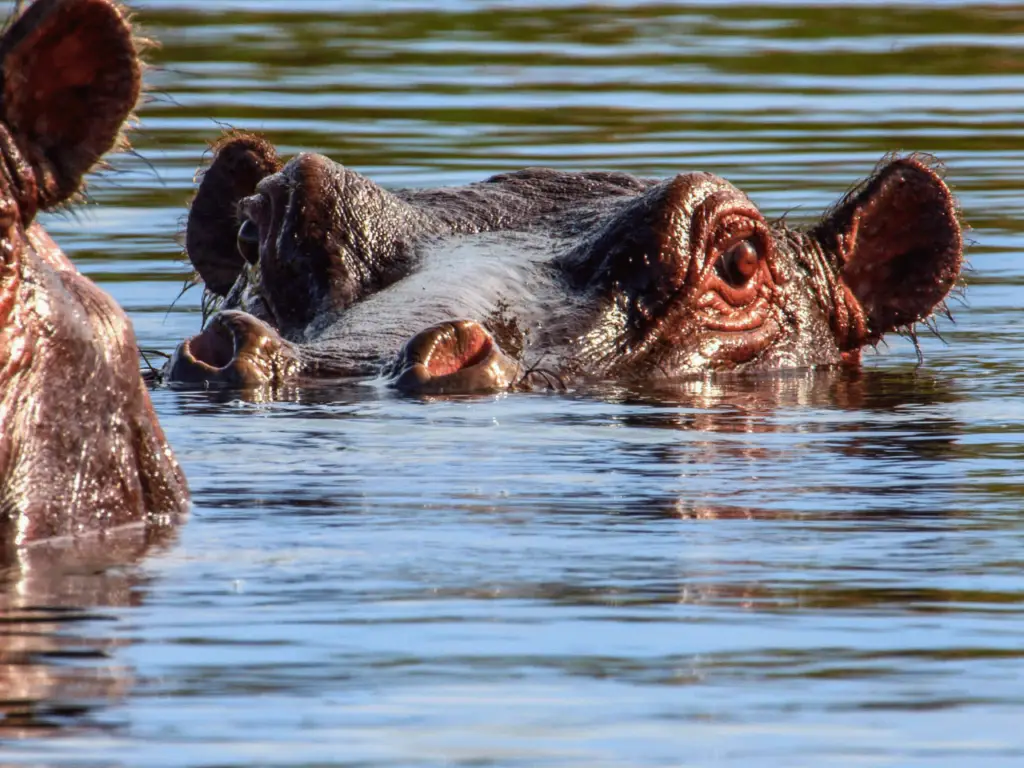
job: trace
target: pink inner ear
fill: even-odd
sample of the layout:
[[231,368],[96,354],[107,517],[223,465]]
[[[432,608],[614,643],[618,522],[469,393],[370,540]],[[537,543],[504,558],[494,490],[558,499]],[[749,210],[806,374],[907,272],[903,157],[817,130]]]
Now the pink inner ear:
[[426,366],[431,376],[438,377],[452,374],[483,362],[492,351],[493,341],[487,332],[480,326],[474,323],[470,325],[451,342],[435,347]]

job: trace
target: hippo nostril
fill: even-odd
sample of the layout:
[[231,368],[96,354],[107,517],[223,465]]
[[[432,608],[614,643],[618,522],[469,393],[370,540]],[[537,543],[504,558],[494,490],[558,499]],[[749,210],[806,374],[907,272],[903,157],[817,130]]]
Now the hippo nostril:
[[188,351],[195,360],[216,369],[224,368],[231,363],[235,355],[235,340],[231,331],[218,322],[212,322],[202,333],[186,342]]
[[250,219],[246,219],[239,228],[237,235],[237,247],[240,254],[250,265],[254,265],[258,263],[259,259],[259,235],[258,228],[254,222]]
[[398,374],[392,385],[402,392],[424,394],[459,394],[507,389],[517,378],[520,366],[500,350],[489,332],[477,322],[460,320],[434,326],[416,335],[403,349],[396,366]]

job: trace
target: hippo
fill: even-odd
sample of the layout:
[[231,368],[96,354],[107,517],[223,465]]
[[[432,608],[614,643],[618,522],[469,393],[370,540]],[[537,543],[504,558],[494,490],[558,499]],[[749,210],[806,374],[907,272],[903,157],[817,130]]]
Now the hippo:
[[889,156],[817,221],[804,228],[767,220],[743,192],[711,172],[689,172],[663,181],[604,171],[570,172],[536,167],[502,174],[463,187],[389,190],[321,154],[301,153],[286,162],[264,136],[231,130],[215,142],[190,208],[185,235],[186,254],[218,308],[198,335],[180,344],[163,370],[172,386],[249,388],[327,377],[382,375],[401,392],[430,395],[564,387],[596,379],[640,384],[726,372],[740,373],[859,363],[861,348],[929,317],[959,280],[963,254],[957,204],[934,159],[924,155]]
[[139,368],[138,350],[130,321],[109,295],[79,273],[36,219],[37,213],[63,205],[80,191],[84,175],[110,149],[127,146],[121,131],[140,95],[141,65],[126,12],[110,0],[36,0],[0,37],[1,100],[0,105],[0,352],[0,551],[10,551],[28,543],[139,524],[161,524],[188,510],[187,484],[159,425]]

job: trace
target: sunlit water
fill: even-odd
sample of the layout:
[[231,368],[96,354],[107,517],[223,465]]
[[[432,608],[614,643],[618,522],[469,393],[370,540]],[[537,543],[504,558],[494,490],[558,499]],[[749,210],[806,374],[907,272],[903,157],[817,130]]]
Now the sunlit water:
[[68,252],[130,311],[143,347],[166,350],[199,327],[199,293],[192,289],[171,306],[186,276],[176,238],[204,147],[226,125],[262,130],[285,151],[320,149],[387,185],[454,185],[525,165],[614,168],[653,176],[700,168],[719,173],[750,193],[769,216],[811,219],[892,150],[932,152],[943,160],[973,230],[966,290],[937,337],[922,336],[923,366],[908,341],[893,339],[856,374],[797,372],[750,381],[696,382],[668,392],[595,391],[422,402],[398,397],[373,383],[293,392],[273,404],[157,389],[153,401],[194,489],[194,514],[171,540],[109,548],[105,564],[50,553],[31,560],[4,586],[0,639],[0,762],[30,765],[738,765],[1020,765],[1024,759],[1024,525],[1024,364],[1019,330],[1024,234],[1024,6],[1010,3],[707,4],[452,2],[347,3],[306,0],[150,0],[134,4],[146,33],[158,40],[136,148],[89,189],[95,205],[47,223]]

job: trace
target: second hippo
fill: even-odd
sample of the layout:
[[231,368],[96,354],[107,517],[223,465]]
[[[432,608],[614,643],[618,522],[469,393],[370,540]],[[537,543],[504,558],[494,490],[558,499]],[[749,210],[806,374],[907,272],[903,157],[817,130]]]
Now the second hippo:
[[930,160],[917,156],[888,159],[813,225],[799,229],[768,221],[742,191],[711,173],[685,173],[663,181],[610,172],[566,172],[535,167],[458,188],[388,190],[322,155],[304,153],[285,163],[261,136],[233,132],[218,141],[191,208],[186,240],[189,258],[211,293],[221,298],[221,308],[199,335],[181,344],[164,371],[172,384],[245,387],[314,377],[386,374],[399,390],[417,393],[459,393],[561,385],[590,378],[639,382],[719,371],[763,370],[857,362],[861,348],[927,317],[955,286],[962,266],[962,237],[954,198]]
[[0,567],[8,554],[31,543],[130,526],[151,530],[169,525],[187,512],[190,503],[186,481],[161,429],[140,372],[137,344],[129,319],[111,297],[77,270],[37,220],[37,213],[66,204],[81,189],[83,176],[108,151],[124,143],[122,128],[138,101],[141,85],[141,64],[126,11],[113,0],[38,0],[6,27],[0,39],[0,410]]

